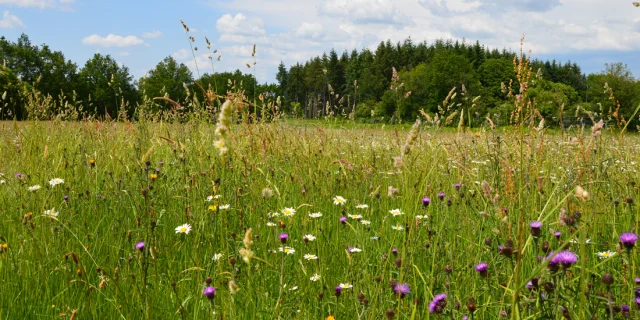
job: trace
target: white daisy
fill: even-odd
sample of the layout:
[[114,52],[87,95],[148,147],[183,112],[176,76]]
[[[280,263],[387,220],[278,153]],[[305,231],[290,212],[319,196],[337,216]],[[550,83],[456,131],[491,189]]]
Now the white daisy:
[[267,222],[267,226],[272,227],[274,227],[278,224],[271,222]]
[[206,200],[207,201],[209,202],[213,200],[214,198],[215,197],[211,195],[207,197]]
[[230,204],[226,204],[224,205],[220,205],[219,209],[222,210],[228,210],[230,208]]
[[269,212],[267,215],[272,218],[274,217],[278,217],[280,214],[277,212]]
[[280,247],[279,250],[281,252],[283,252],[287,254],[291,254],[295,253],[295,249],[290,247],[284,246],[285,247]]
[[288,289],[290,291],[294,291],[298,289],[298,286],[294,286]]
[[187,233],[191,232],[192,228],[190,224],[183,224],[183,225],[176,227],[175,230],[176,233],[189,234]]
[[348,251],[351,253],[355,253],[362,252],[362,250],[358,248],[354,247],[350,247],[349,249],[348,247]]
[[376,241],[380,239],[380,237],[378,236],[372,236],[371,239],[372,240]]
[[309,214],[309,217],[312,218],[317,218],[322,217],[322,213],[318,212],[317,213],[313,213]]
[[394,225],[396,226],[392,226],[392,229],[399,231],[401,231],[405,228],[403,226],[399,225]]
[[598,257],[601,259],[606,259],[615,256],[617,253],[609,250],[608,251],[600,252],[597,253]]
[[64,180],[60,178],[55,178],[49,181],[49,182],[52,187],[54,187],[59,184],[63,184],[64,182]]
[[49,210],[45,210],[44,214],[47,216],[53,217],[57,217],[59,214],[59,212],[55,211],[55,208],[53,208]]
[[369,225],[372,223],[368,220],[360,220],[360,223],[364,225]]
[[212,198],[216,199],[220,199],[221,197],[221,195],[216,195]]
[[282,210],[282,214],[285,216],[289,216],[289,217],[294,215],[296,212],[296,210],[292,208],[286,208]]
[[357,207],[355,208],[360,209],[367,209],[369,206],[366,204],[360,204],[355,206]]
[[212,260],[217,261],[223,257],[223,254],[221,253],[216,253],[215,255],[214,253]]
[[28,187],[28,191],[33,192],[40,189],[42,187],[39,185],[36,185]]
[[403,215],[404,213],[399,209],[394,209],[389,211],[390,214],[395,217],[396,216]]
[[315,241],[316,237],[310,234],[308,234],[303,237],[303,240],[308,241]]
[[316,282],[316,281],[320,280],[321,276],[319,274],[315,274],[309,279],[312,281]]
[[311,254],[305,254],[304,257],[304,259],[309,260],[316,260],[319,258],[315,255]]
[[340,196],[335,196],[333,199],[335,205],[344,205],[347,201],[346,199]]
[[4,180],[0,180],[0,184],[4,184],[7,182]]
[[357,219],[362,219],[362,215],[357,214],[359,215],[348,214],[348,217],[352,219],[359,220]]
[[349,289],[353,287],[351,284],[340,283],[339,286],[340,287],[343,289]]
[[429,217],[426,215],[418,215],[414,218],[417,220],[427,219]]

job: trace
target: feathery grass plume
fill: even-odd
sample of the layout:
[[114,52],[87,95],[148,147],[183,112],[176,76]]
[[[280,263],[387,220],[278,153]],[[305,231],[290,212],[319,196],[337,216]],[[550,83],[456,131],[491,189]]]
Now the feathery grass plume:
[[413,126],[412,127],[408,135],[405,143],[402,149],[401,156],[402,157],[405,155],[410,153],[411,148],[415,142],[419,134],[419,131],[421,123],[420,119],[417,119]]
[[253,245],[252,234],[252,230],[250,227],[246,232],[243,241],[243,243],[246,249],[251,249],[252,243]]
[[224,138],[229,129],[229,127],[231,124],[231,120],[233,109],[233,104],[230,100],[226,100],[221,109],[215,131],[215,135],[220,139],[213,144],[222,156],[229,150],[226,146]]
[[488,199],[491,199],[493,195],[493,191],[488,182],[483,180],[481,184],[482,189],[484,197]]
[[592,128],[592,135],[594,138],[600,136],[602,132],[602,127],[603,129],[604,123],[602,119],[600,121],[595,124]]
[[234,280],[230,280],[228,284],[230,294],[233,295],[240,291],[240,287],[238,286]]
[[252,250],[245,248],[241,248],[239,251],[239,253],[242,257],[244,261],[248,264],[254,256],[254,254]]

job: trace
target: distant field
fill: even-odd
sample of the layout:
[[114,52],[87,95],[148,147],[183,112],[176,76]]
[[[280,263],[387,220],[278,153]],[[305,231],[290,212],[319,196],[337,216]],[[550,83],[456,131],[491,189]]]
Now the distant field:
[[463,319],[520,319],[581,319],[640,318],[640,244],[632,240],[640,229],[639,193],[640,139],[634,135],[573,129],[563,134],[532,130],[477,128],[472,132],[440,131],[430,126],[391,126],[324,121],[285,121],[270,124],[232,125],[223,145],[229,150],[221,156],[214,125],[192,121],[184,124],[83,122],[4,122],[0,127],[0,319],[119,319]]

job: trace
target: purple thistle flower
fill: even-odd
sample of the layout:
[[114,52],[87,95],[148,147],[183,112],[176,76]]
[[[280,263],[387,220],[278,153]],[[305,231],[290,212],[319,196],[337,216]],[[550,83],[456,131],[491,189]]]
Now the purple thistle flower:
[[638,308],[640,308],[640,297],[638,298],[636,298],[635,301]]
[[562,265],[565,269],[570,267],[577,262],[577,256],[575,253],[568,250],[564,250],[553,256],[554,252],[551,252],[549,256],[547,257],[553,257],[549,263],[549,266],[553,265],[557,267],[558,265]]
[[460,189],[461,185],[460,183],[455,183],[454,186],[455,189],[458,190]]
[[408,284],[404,283],[399,283],[395,285],[393,289],[396,294],[396,295],[400,295],[400,298],[405,298],[403,297],[411,293],[410,291],[410,287]]
[[488,264],[484,262],[480,262],[482,263],[477,264],[475,268],[475,269],[482,277],[486,277],[488,274],[487,269],[488,271]]
[[393,248],[392,251],[393,254],[396,255],[398,254],[398,249],[397,248]]
[[287,242],[288,238],[288,234],[284,233],[283,233],[279,235],[279,238],[282,244],[285,244]]
[[446,196],[444,192],[440,192],[438,195],[438,197],[440,200],[444,200],[445,196]]
[[342,217],[338,220],[343,224],[346,224],[347,220],[347,217],[343,216],[340,216]]
[[145,242],[141,241],[136,243],[135,248],[139,250],[141,252],[143,252],[145,246]]
[[69,196],[65,195],[63,198],[64,201],[68,201],[69,200]]
[[451,198],[447,198],[447,205],[450,206],[452,205],[452,199]]
[[429,197],[424,197],[422,200],[423,207],[428,207],[431,201]]
[[636,284],[640,284],[640,277],[636,277],[634,280]]
[[530,230],[531,234],[535,237],[539,237],[541,234],[541,228],[543,224],[542,222],[538,221],[534,221],[530,223]]
[[625,312],[629,312],[630,310],[630,309],[629,305],[623,304],[621,307],[621,311]]
[[439,314],[443,312],[447,304],[446,299],[447,297],[445,293],[441,293],[441,294],[436,295],[429,305],[429,309],[430,313],[434,313]]
[[534,289],[534,286],[532,281],[528,281],[526,285],[525,284],[525,288],[532,290]]
[[627,233],[622,233],[620,236],[620,241],[623,245],[624,247],[628,249],[632,249],[638,239],[637,235],[631,232],[625,232]]
[[336,286],[335,289],[335,293],[336,297],[339,297],[341,295],[342,287],[340,286]]
[[559,237],[560,238],[562,233],[558,231],[554,233],[554,235],[557,241],[558,239],[559,241]]
[[16,172],[15,177],[21,179],[19,178],[23,178],[23,174],[19,173],[17,173]]
[[216,290],[214,287],[210,286],[209,286],[204,289],[203,294],[206,297],[210,300],[214,299]]

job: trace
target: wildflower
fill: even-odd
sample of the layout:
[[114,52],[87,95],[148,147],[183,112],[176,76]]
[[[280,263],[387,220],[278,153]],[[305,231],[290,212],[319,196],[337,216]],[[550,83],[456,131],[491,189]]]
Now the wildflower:
[[392,226],[392,229],[399,231],[405,230],[404,229],[404,227],[400,225],[394,225],[396,226]]
[[183,224],[183,225],[176,227],[175,230],[176,233],[189,234],[187,233],[191,232],[192,228],[190,224]]
[[230,208],[230,204],[226,204],[224,205],[220,205],[219,208],[221,210],[228,210]]
[[455,189],[458,190],[461,188],[461,184],[459,183],[455,183],[454,186]]
[[575,192],[575,196],[580,199],[585,200],[587,200],[589,197],[589,193],[586,191],[580,186],[576,186]]
[[408,284],[404,283],[399,283],[395,285],[393,289],[396,295],[399,295],[401,299],[402,298],[407,295],[410,294],[410,287]]
[[628,249],[632,249],[638,239],[637,235],[631,232],[625,232],[627,233],[622,233],[620,236],[620,242],[624,247]]
[[601,278],[602,283],[608,286],[609,286],[614,283],[614,279],[612,275],[608,273],[605,273]]
[[203,294],[206,297],[210,300],[214,299],[216,290],[214,287],[210,286],[209,286],[204,289]]
[[446,196],[444,192],[440,192],[439,194],[438,192],[438,197],[440,200],[444,200],[445,196]]
[[47,216],[53,217],[57,217],[59,214],[59,212],[55,211],[55,208],[53,208],[49,210],[45,210],[44,214]]
[[318,274],[314,274],[311,278],[310,276],[310,280],[314,282],[318,281],[319,279],[320,281],[321,276]]
[[286,244],[286,243],[288,239],[288,234],[284,233],[283,233],[279,235],[279,238],[282,244]]
[[405,214],[399,209],[392,209],[394,210],[390,210],[389,212],[392,216],[396,217],[397,216]]
[[345,289],[351,289],[353,286],[350,284],[340,283],[339,286],[340,288]]
[[94,167],[95,165],[95,159],[89,159],[89,162],[90,166]]
[[273,192],[270,188],[266,187],[262,190],[262,198],[271,198],[273,196]]
[[419,220],[426,219],[429,217],[426,215],[418,215],[414,217],[416,218],[414,219]]
[[340,196],[336,196],[333,198],[334,204],[335,205],[340,205],[344,206],[344,205],[347,201],[346,199]]
[[309,214],[310,219],[311,218],[315,218],[313,219],[317,218],[322,217],[322,213],[318,212],[317,213],[313,213]]
[[311,241],[311,242],[315,241],[316,237],[310,234],[308,234],[303,237],[303,241],[307,242]]
[[600,252],[596,253],[599,258],[602,259],[606,259],[615,256],[617,253],[609,250],[608,251]]
[[398,253],[398,249],[396,248],[392,248],[392,254],[397,255]]
[[436,295],[429,305],[429,309],[430,313],[434,313],[439,314],[443,312],[445,307],[446,307],[447,303],[446,299],[447,297],[445,293],[441,293],[441,294]]
[[65,202],[69,200],[69,196],[65,195],[63,198],[63,199]]
[[0,184],[4,184],[7,182],[4,180],[0,180]]
[[209,211],[216,211],[218,209],[217,205],[210,205],[208,208]]
[[555,268],[552,266],[556,266],[559,264],[563,266],[564,268],[568,268],[570,267],[577,262],[577,255],[569,250],[565,250],[560,252],[554,256],[554,252],[552,252],[549,256],[549,257],[553,256],[553,257],[549,263],[550,268]]
[[[245,262],[246,263],[248,264],[253,257],[254,255],[253,251],[247,248],[241,248],[239,251],[239,253],[242,257]],[[234,259],[233,256],[232,259]]]
[[290,247],[284,246],[279,248],[279,251],[288,254],[293,254],[295,253],[295,249]]
[[481,277],[487,277],[488,275],[488,264],[484,262],[480,262],[482,263],[477,264],[475,268],[475,270],[479,273]]
[[141,252],[143,252],[144,251],[145,243],[142,241],[136,243],[135,248],[139,250]]
[[366,204],[359,204],[355,206],[357,207],[355,208],[360,209],[367,209],[369,206]]
[[150,174],[149,178],[152,180],[156,180],[158,177],[158,175],[154,173],[152,174]]
[[36,185],[28,187],[28,191],[33,192],[38,190],[42,187],[39,185]]
[[555,236],[556,240],[560,240],[558,239],[560,238],[562,233],[558,231],[554,233],[554,238]]
[[282,210],[282,214],[285,216],[291,217],[292,216],[296,213],[296,210],[292,208],[286,208]]
[[274,227],[278,225],[277,224],[272,222],[267,222],[267,223],[266,225],[270,227]]
[[348,216],[349,218],[357,220],[362,219],[362,215],[358,215],[348,214]]
[[359,222],[364,225],[369,225],[372,223],[368,220],[360,220]]
[[51,180],[50,179],[49,184],[52,186],[50,187],[54,187],[59,184],[63,184],[64,182],[64,180],[60,178],[55,178]]
[[342,287],[340,286],[336,286],[334,290],[335,290],[335,294],[337,298],[338,297],[341,295]]
[[311,254],[305,254],[304,257],[304,259],[309,260],[316,260],[319,258],[315,255]]
[[542,222],[538,221],[534,221],[530,223],[530,230],[531,234],[535,237],[539,237],[541,234],[541,228],[543,224]]
[[394,197],[399,194],[399,190],[396,188],[392,186],[389,186],[388,189],[388,197]]
[[223,254],[221,253],[216,253],[215,255],[214,253],[212,260],[216,261],[220,260],[223,256]]
[[342,224],[346,224],[347,220],[347,217],[343,216],[341,216],[339,220]]
[[362,250],[358,248],[354,247],[349,247],[348,250],[351,253],[355,253],[362,252]]
[[422,203],[424,207],[428,207],[431,201],[429,197],[425,197],[422,199]]
[[234,280],[231,280],[228,284],[229,290],[232,295],[233,295],[239,291],[240,291],[240,289],[238,285],[236,284]]

